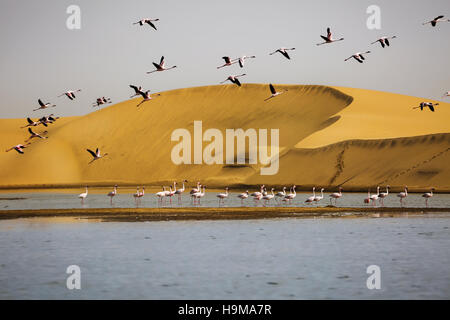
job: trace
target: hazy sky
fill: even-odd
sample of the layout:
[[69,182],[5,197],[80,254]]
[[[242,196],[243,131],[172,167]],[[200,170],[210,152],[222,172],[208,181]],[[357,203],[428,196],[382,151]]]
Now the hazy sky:
[[[170,1],[55,0],[49,1],[1,0],[0,8],[1,66],[0,70],[1,102],[0,118],[42,116],[50,109],[33,112],[39,98],[56,103],[57,107],[49,110],[60,116],[81,115],[93,111],[92,104],[98,96],[109,96],[116,102],[126,100],[132,93],[129,84],[141,85],[153,92],[187,87],[217,84],[231,74],[248,73],[241,81],[252,83],[317,84],[363,88],[392,92],[439,100],[444,92],[450,90],[450,23],[441,23],[435,28],[421,24],[441,14],[450,17],[450,0],[421,1],[401,0],[349,0],[343,1],[301,0],[238,0],[216,1],[210,0]],[[243,70],[236,65],[218,70],[223,55],[237,57],[244,54],[258,56],[248,62]],[[66,27],[67,7],[73,4],[81,7],[81,30],[70,30]],[[369,30],[365,24],[369,15],[365,12],[370,4],[381,7],[381,30]],[[178,69],[147,75],[146,71],[153,70],[152,61],[159,61],[161,54],[165,56],[167,65],[177,65]],[[329,25],[336,37],[345,37],[344,41],[329,45],[316,46]],[[364,64],[343,60],[355,52],[373,50]],[[397,35],[390,47],[385,49],[369,43],[384,35]],[[291,53],[292,60],[288,61],[280,55],[268,56],[270,52],[282,46],[298,48]],[[156,31],[147,26],[131,25],[140,18],[159,18]],[[80,88],[77,99],[71,102],[65,97],[55,98],[66,90]]]

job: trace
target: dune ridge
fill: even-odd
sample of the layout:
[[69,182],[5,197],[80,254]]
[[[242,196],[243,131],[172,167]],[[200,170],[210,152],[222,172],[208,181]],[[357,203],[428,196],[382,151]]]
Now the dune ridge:
[[[377,183],[400,187],[406,184],[420,189],[433,186],[441,190],[450,190],[448,163],[450,142],[449,103],[441,103],[435,113],[413,111],[412,106],[418,105],[424,99],[360,89],[342,88],[312,85],[274,85],[278,89],[289,89],[286,93],[266,102],[262,101],[270,95],[267,84],[243,84],[242,87],[223,85],[188,88],[161,92],[161,96],[136,108],[141,99],[137,98],[112,105],[83,116],[62,118],[48,128],[50,138],[45,141],[35,141],[22,156],[12,151],[0,153],[0,189],[12,188],[98,186],[109,186],[116,183],[123,185],[167,185],[173,181],[187,179],[194,185],[198,179],[212,188],[226,186],[253,186],[262,183],[279,186],[294,183],[305,188],[314,185],[322,185],[329,188],[343,186],[348,190],[363,190]],[[280,168],[278,174],[271,176],[260,176],[259,171],[260,165],[247,164],[243,165],[174,165],[169,154],[177,142],[171,142],[171,134],[175,129],[184,128],[192,132],[195,120],[202,120],[204,129],[215,128],[225,132],[226,128],[259,129],[278,128],[280,133]],[[5,149],[23,141],[28,136],[24,129],[17,129],[26,122],[22,119],[0,119],[1,147]],[[109,156],[88,165],[91,157],[85,150],[98,148]]]

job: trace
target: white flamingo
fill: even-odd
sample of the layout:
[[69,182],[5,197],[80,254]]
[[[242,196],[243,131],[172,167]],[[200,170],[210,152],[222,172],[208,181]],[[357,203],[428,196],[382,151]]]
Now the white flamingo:
[[381,187],[377,186],[377,194],[371,195],[371,200],[372,200],[375,207],[376,203],[376,202],[379,198],[380,192],[379,193],[380,189],[380,188]]
[[361,63],[363,63],[365,59],[365,56],[364,58],[363,54],[367,54],[371,53],[371,51],[367,51],[362,53],[360,52],[356,53],[351,56],[343,61],[348,61],[348,60],[353,58],[357,61]]
[[160,63],[158,64],[154,62],[152,62],[152,63],[156,69],[156,70],[151,71],[147,72],[147,74],[169,70],[175,68],[177,68],[177,66],[175,65],[171,67],[166,68],[165,66],[165,62],[164,57],[163,55],[160,60]]
[[145,25],[143,24],[148,24],[150,26],[154,29],[157,30],[156,26],[152,22],[159,21],[158,17],[157,19],[150,19],[146,18],[148,19],[142,19],[134,23],[133,24],[133,25],[138,24],[141,26]]
[[94,152],[91,150],[89,149],[85,149],[92,155],[93,159],[88,163],[90,164],[96,160],[98,160],[108,155],[108,153],[106,153],[103,155],[102,156],[98,147],[96,150],[96,152]]
[[31,128],[28,128],[28,132],[30,133],[30,137],[24,142],[27,142],[32,139],[35,138],[46,139],[49,138],[41,135],[47,134],[47,131],[45,131],[40,134],[33,132]]
[[335,206],[336,204],[338,199],[342,197],[342,187],[339,187],[339,192],[330,194],[329,196],[330,198],[330,204],[332,204],[332,199],[335,199]]
[[[141,90],[140,94],[142,95],[143,99],[137,106],[138,107],[143,103],[149,101],[153,99],[151,96],[150,91],[150,90],[145,91],[147,92],[142,92]],[[160,96],[160,94],[155,94],[156,96]]]
[[76,98],[75,93],[75,92],[79,92],[82,90],[80,89],[74,91],[70,90],[65,92],[58,96],[59,97],[61,97],[65,95],[66,96],[71,100],[75,99]]
[[163,191],[158,192],[155,194],[158,199],[158,203],[161,204],[163,200],[166,196],[166,193],[165,186],[163,186]]
[[316,44],[317,46],[325,44],[329,44],[335,42],[344,40],[344,38],[337,39],[333,39],[331,31],[331,30],[328,26],[327,31],[327,36],[324,36],[320,35],[320,37],[326,42]]
[[174,188],[173,190],[170,186],[170,190],[168,194],[167,195],[168,198],[169,196],[170,204],[172,204],[172,198],[175,194],[176,192],[176,186],[177,182],[176,184],[175,180],[173,184]]
[[280,198],[284,198],[286,195],[286,187],[283,187],[283,190],[275,194],[277,195],[274,195],[278,198],[276,198],[279,202]]
[[267,205],[267,203],[271,201],[275,196],[274,191],[276,189],[272,188],[271,189],[271,194],[267,194],[262,197],[262,201],[263,200],[265,201],[265,205]]
[[323,188],[321,188],[321,195],[319,196],[320,195],[315,196],[314,201],[315,202],[317,203],[321,201],[324,197],[323,192],[325,189]]
[[389,191],[390,187],[388,184],[386,187],[386,192],[383,192],[379,193],[379,195],[380,201],[382,206],[384,206],[384,199],[389,195]]
[[237,197],[241,199],[241,205],[243,205],[243,200],[247,199],[249,196],[249,192],[247,189],[247,191],[238,195]]
[[295,50],[295,48],[280,48],[278,49],[268,55],[272,55],[278,52],[283,55],[283,56],[289,60],[290,60],[290,57],[287,51],[290,50]]
[[6,150],[5,152],[10,152],[8,151],[14,150],[21,154],[25,154],[24,153],[23,149],[27,147],[27,146],[32,143],[27,143],[23,144],[19,144]]
[[224,203],[224,200],[228,198],[228,187],[225,188],[225,193],[220,193],[215,196],[219,198],[219,205]]
[[313,190],[313,195],[309,197],[305,200],[305,203],[313,203],[316,196],[315,191],[315,187],[313,187],[312,192]]
[[448,19],[444,19],[444,15],[441,15],[437,17],[430,21],[423,23],[423,25],[430,24],[431,24],[432,27],[436,27],[437,23],[442,22],[450,22],[450,20]]
[[112,204],[113,197],[116,196],[117,192],[117,185],[115,185],[113,191],[110,191],[107,195],[109,198],[110,196],[110,203]]
[[418,109],[419,107],[422,112],[423,110],[428,107],[433,113],[435,110],[435,106],[439,105],[439,103],[423,102],[421,102],[418,107],[413,107],[413,109]]
[[366,198],[364,198],[364,203],[366,204],[370,204],[371,200],[372,201],[370,192],[370,188],[368,191],[368,194]]
[[182,187],[182,188],[177,189],[175,192],[176,195],[178,195],[178,200],[180,204],[181,202],[181,198],[182,194],[185,190],[185,182],[189,182],[187,180],[183,180]]
[[401,192],[397,194],[397,197],[399,197],[401,206],[403,207],[403,199],[405,199],[408,195],[408,188],[409,187],[405,186],[404,192]]
[[423,194],[422,197],[425,198],[426,207],[428,207],[428,201],[432,196],[433,198],[433,191],[435,191],[435,188],[431,188],[430,192],[426,193]]
[[285,196],[285,198],[290,204],[292,201],[296,196],[296,185],[294,185],[291,189],[291,193]]
[[397,38],[397,36],[393,36],[391,37],[382,37],[371,43],[372,44],[374,44],[378,42],[381,44],[382,48],[385,48],[385,46],[390,46],[390,41],[388,40]]
[[81,203],[84,204],[84,201],[88,195],[88,188],[86,185],[85,190],[85,192],[78,195],[78,199],[79,198],[81,199]]
[[272,84],[269,84],[269,87],[271,94],[272,95],[263,101],[266,101],[275,97],[279,95],[288,91],[286,88],[284,91],[277,92]]
[[245,56],[245,55],[241,57],[238,60],[239,65],[242,69],[244,66],[246,58],[247,59],[252,59],[257,57],[253,55],[254,56]]
[[237,75],[233,76],[231,75],[225,80],[219,83],[223,84],[224,82],[229,81],[239,86],[241,86],[241,84],[238,78],[239,77],[245,76],[247,74],[240,74],[242,75]]
[[138,204],[138,203],[140,195],[139,187],[137,187],[136,191],[137,192],[133,194],[133,198],[134,196],[136,207]]
[[138,194],[138,198],[143,198],[145,194],[145,186],[142,187],[142,192],[139,192]]
[[43,103],[41,99],[38,99],[38,103],[40,106],[39,108],[32,110],[35,111],[48,108],[55,107],[56,107],[56,105],[49,103]]
[[224,68],[222,67],[230,66],[236,63],[238,63],[239,58],[234,59],[230,59],[230,57],[226,56],[222,57],[222,59],[226,62],[222,65],[217,67],[217,69]]
[[206,185],[201,186],[203,187],[203,192],[199,191],[199,192],[193,194],[194,202],[195,204],[195,200],[197,200],[197,204],[201,205],[200,204],[200,202],[201,198],[205,196],[206,192]]

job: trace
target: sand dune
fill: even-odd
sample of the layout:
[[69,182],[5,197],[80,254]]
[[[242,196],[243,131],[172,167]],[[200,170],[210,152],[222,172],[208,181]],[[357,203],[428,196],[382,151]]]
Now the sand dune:
[[[306,186],[320,184],[330,187],[342,185],[346,188],[361,189],[379,183],[400,186],[404,184],[419,188],[426,188],[432,185],[439,189],[450,190],[450,173],[445,165],[449,160],[450,134],[450,105],[442,102],[435,113],[410,109],[425,99],[366,90],[320,86],[276,85],[277,89],[289,89],[286,93],[266,102],[262,101],[269,96],[267,85],[246,84],[241,87],[230,85],[199,87],[162,92],[161,96],[136,108],[140,98],[129,100],[80,117],[63,118],[48,128],[50,138],[44,141],[34,141],[22,156],[14,152],[0,153],[0,188],[76,186],[89,185],[106,186],[116,183],[124,185],[144,184],[149,185],[167,184],[171,181],[186,179],[194,183],[199,179],[210,187],[221,187],[225,185],[254,185],[260,183],[280,185],[291,183]],[[176,143],[171,141],[172,130],[184,128],[192,132],[194,120],[203,120],[203,129],[216,128],[224,132],[226,128],[261,129],[278,128],[280,133],[280,170],[276,176],[260,176],[258,165],[174,165],[171,160],[171,152]],[[0,123],[0,147],[4,149],[23,141],[27,136],[27,131],[18,128],[25,123],[23,119],[2,119]],[[84,149],[98,147],[109,156],[88,165],[91,157]]]

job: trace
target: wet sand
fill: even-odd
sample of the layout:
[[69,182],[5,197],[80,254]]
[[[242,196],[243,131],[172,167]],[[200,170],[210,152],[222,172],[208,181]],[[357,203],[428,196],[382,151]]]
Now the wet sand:
[[349,208],[329,206],[317,208],[291,207],[246,207],[238,208],[234,207],[212,208],[112,208],[90,209],[52,209],[30,210],[0,210],[0,220],[8,219],[31,218],[71,217],[78,219],[93,219],[97,221],[131,222],[144,221],[201,220],[235,220],[281,218],[351,218],[364,217],[368,218],[414,216],[427,214],[446,213],[450,213],[450,208]]

